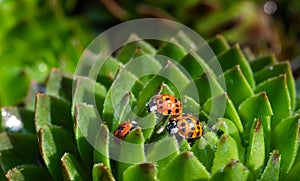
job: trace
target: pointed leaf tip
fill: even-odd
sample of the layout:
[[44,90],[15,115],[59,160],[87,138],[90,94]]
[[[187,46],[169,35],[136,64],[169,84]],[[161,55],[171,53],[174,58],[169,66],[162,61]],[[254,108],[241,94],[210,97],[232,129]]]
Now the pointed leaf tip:
[[235,140],[230,136],[226,134],[223,134],[220,139],[218,147],[216,151],[214,159],[212,168],[212,172],[213,174],[217,172],[218,170],[222,169],[233,159],[237,160],[239,159],[238,148]]
[[[262,181],[275,181],[279,180],[279,174],[281,162],[281,156],[279,152],[279,150],[272,150],[274,151],[270,154],[269,159],[265,168],[259,180]],[[286,179],[289,180],[294,180],[292,179]],[[298,171],[297,172],[298,174]]]
[[231,168],[232,167],[233,167],[238,163],[240,162],[236,160],[231,160],[225,167]]
[[262,126],[261,121],[261,120],[262,119],[258,118],[257,123],[255,126],[254,131],[257,132],[261,129],[261,124]]
[[154,171],[155,169],[155,164],[153,163],[143,163],[138,166],[142,169],[141,170],[146,174],[150,174],[149,173]]
[[123,175],[124,181],[140,180],[147,181],[157,181],[157,175],[158,171],[155,164],[152,162],[145,162],[147,163],[143,163],[136,165],[130,166],[129,168],[125,170]]
[[92,173],[93,181],[115,181],[115,179],[112,174],[109,168],[105,165],[101,163],[100,163],[93,165]]
[[[30,180],[36,180],[38,177],[40,180],[47,181],[52,181],[54,180],[52,176],[50,175],[48,170],[47,169],[47,168],[34,165],[31,165],[27,164],[29,165],[24,165],[18,166],[8,171],[5,176],[10,181],[18,181],[25,180],[23,181]],[[1,176],[0,179],[2,180]],[[4,177],[3,180],[5,179]]]
[[227,165],[222,169],[218,170],[212,177],[211,179],[212,181],[227,180],[249,180],[250,170],[247,169],[242,163],[237,160],[233,159],[231,159]]
[[275,164],[279,162],[280,160],[280,155],[279,150],[275,150],[273,151],[272,160],[273,164]]
[[171,162],[159,176],[159,180],[163,181],[180,180],[186,181],[190,180],[203,179],[207,179],[211,178],[209,173],[203,165],[199,161],[194,155],[192,152],[188,151],[184,151],[171,161]]
[[84,170],[84,168],[83,164],[78,161],[72,154],[68,153],[64,153],[64,154],[61,159],[62,170],[64,179],[69,180],[88,180],[89,177],[88,176],[86,172],[86,170]]

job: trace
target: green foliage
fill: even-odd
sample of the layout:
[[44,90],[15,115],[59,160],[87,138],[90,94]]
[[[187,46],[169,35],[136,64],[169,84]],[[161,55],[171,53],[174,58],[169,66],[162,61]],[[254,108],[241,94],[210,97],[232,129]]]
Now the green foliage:
[[[77,3],[77,0],[70,0],[53,2],[50,0],[43,1],[37,0],[22,0],[18,2],[6,0],[0,2],[0,22],[1,20],[0,30],[0,106],[7,105],[15,105],[20,103],[26,95],[29,89],[30,81],[43,82],[49,73],[52,67],[58,67],[65,72],[73,73],[77,65],[77,61],[87,44],[92,40],[91,31],[87,26],[87,21],[82,18],[70,16],[70,12],[73,11]],[[18,89],[15,88],[17,85]]]
[[126,181],[130,181],[137,180],[137,178],[141,180],[150,181],[154,181],[158,180],[156,176],[157,174],[157,169],[154,163],[142,163],[140,164],[134,165],[128,168],[124,173],[124,180]]
[[[218,59],[195,58],[190,54],[183,52],[171,53],[180,50],[172,45],[164,44],[157,50],[147,41],[137,41],[124,46],[109,59],[103,73],[93,80],[87,77],[77,77],[73,81],[71,76],[54,69],[49,76],[45,94],[37,94],[35,108],[27,110],[28,106],[2,109],[2,126],[14,115],[24,124],[17,134],[12,129],[4,128],[0,136],[0,158],[2,171],[8,180],[30,180],[35,176],[52,180],[162,180],[277,180],[294,179],[298,173],[300,156],[299,143],[299,115],[295,110],[299,104],[296,100],[295,82],[291,74],[290,65],[286,62],[278,63],[273,56],[263,58],[251,59],[245,57],[245,53],[236,45],[231,47],[220,34],[209,42]],[[204,135],[190,146],[186,140],[178,140],[174,137],[169,137],[164,128],[167,118],[157,123],[158,116],[152,113],[147,113],[145,105],[161,85],[162,93],[169,93],[180,97],[184,110],[198,115],[204,126]],[[126,135],[123,143],[114,138],[112,133],[120,123],[128,120],[136,120],[139,126]],[[131,56],[138,59],[144,56],[146,61],[141,63],[152,71],[153,75],[138,77],[129,65]],[[169,61],[164,64],[149,55],[155,54],[172,55],[173,59],[191,73],[192,80],[173,62]],[[214,72],[218,61],[225,72]],[[193,83],[199,95],[199,99],[191,93]],[[142,67],[138,73],[147,72]],[[165,76],[157,76],[158,72]],[[111,78],[107,75],[112,71]],[[27,100],[26,105],[32,102]],[[163,155],[166,151],[170,154]]]

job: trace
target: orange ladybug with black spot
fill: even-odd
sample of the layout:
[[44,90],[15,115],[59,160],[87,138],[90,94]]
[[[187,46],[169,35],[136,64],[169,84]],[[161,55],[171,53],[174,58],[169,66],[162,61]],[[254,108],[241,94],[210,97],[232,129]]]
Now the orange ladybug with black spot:
[[188,140],[193,139],[195,139],[201,137],[203,134],[203,126],[201,122],[194,116],[190,114],[182,114],[180,115],[175,117],[171,117],[169,122],[168,123],[166,128],[169,133],[169,134],[173,135],[177,134],[184,138]]
[[170,116],[168,115],[175,116],[180,115],[182,112],[182,104],[180,100],[179,100],[173,96],[168,94],[158,94],[160,95],[155,95],[146,105],[148,109],[148,112],[156,112],[165,116]]

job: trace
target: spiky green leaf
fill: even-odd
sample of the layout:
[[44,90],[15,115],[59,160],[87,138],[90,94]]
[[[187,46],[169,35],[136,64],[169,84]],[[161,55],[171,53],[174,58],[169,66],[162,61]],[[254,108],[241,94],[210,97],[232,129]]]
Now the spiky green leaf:
[[220,130],[224,133],[222,134],[226,134],[230,136],[236,141],[238,149],[239,155],[239,159],[242,163],[244,159],[245,148],[243,146],[241,136],[237,128],[234,123],[230,120],[225,118],[219,118],[217,123],[214,125],[213,130]]
[[23,164],[27,164],[38,165],[38,160],[37,160],[39,155],[37,139],[35,135],[34,134],[12,133],[1,133],[0,136],[0,153],[1,167],[4,172],[6,172],[11,169],[15,167]]
[[210,178],[210,174],[194,155],[193,153],[188,151],[185,151],[180,154],[165,168],[164,172],[160,173],[159,180],[164,181],[180,180],[185,181],[200,179],[208,179]]
[[[146,157],[147,161],[155,161],[160,174],[161,173],[164,172],[163,171],[170,162],[179,154],[179,150],[177,142],[175,138],[176,137],[166,137],[156,142],[152,143],[149,144],[147,149],[146,152]],[[164,152],[160,151],[162,150],[166,150]]]
[[212,38],[208,41],[209,46],[210,46],[216,55],[218,55],[227,50],[231,48],[230,47],[227,41],[224,36],[220,35],[218,35]]
[[[284,74],[285,75],[280,75],[277,77],[271,78],[263,82],[256,87],[255,92],[257,93],[265,91],[269,99],[273,112],[273,114],[271,124],[272,128],[274,128],[277,124],[281,122],[281,120],[287,117],[291,114],[291,102],[289,93],[286,79],[286,75]],[[278,96],[278,93],[280,93],[280,96]]]
[[265,147],[266,151],[265,152],[267,157],[269,153],[271,136],[271,117],[273,114],[272,108],[268,98],[265,92],[261,92],[245,100],[239,107],[238,111],[242,121],[243,122],[244,132],[243,136],[246,143],[249,141],[249,136],[251,128],[253,124],[253,121],[258,118],[261,119],[262,125],[264,132],[264,139]]
[[93,178],[93,181],[115,181],[115,180],[111,172],[108,167],[102,164],[103,163],[98,163],[93,166],[92,174]]
[[[109,155],[109,131],[107,125],[103,124],[101,124],[100,127],[99,132],[97,135],[95,142],[94,157],[94,163],[100,163],[104,165],[106,167],[111,170],[110,160]],[[95,168],[95,165],[94,166]]]
[[82,159],[88,168],[92,168],[93,152],[93,143],[95,143],[96,136],[100,127],[100,122],[97,117],[95,107],[88,105],[84,103],[79,103],[75,105],[75,112],[74,119],[75,121],[74,130],[77,148]]
[[72,90],[73,80],[72,76],[67,74],[63,74],[60,70],[56,69],[52,69],[47,82],[46,86],[46,90],[47,94],[55,97],[62,98],[68,101],[71,101],[72,99]]
[[143,119],[138,119],[137,122],[139,126],[143,129],[143,136],[145,140],[150,139],[150,138],[153,133],[154,128],[156,124],[156,122],[157,122],[155,113],[151,113],[145,117],[141,118]]
[[207,132],[205,135],[205,137],[202,137],[194,143],[191,150],[199,160],[205,167],[210,173],[212,165],[213,164],[213,160],[215,156],[215,152],[217,147],[218,141],[219,141],[215,133],[211,132]]
[[273,151],[270,156],[268,160],[267,164],[259,180],[262,181],[277,181],[279,178],[279,174],[281,162],[281,155],[280,155],[278,150],[273,150]]
[[176,40],[173,39],[169,42],[168,42],[161,46],[161,47],[157,52],[158,55],[162,55],[167,57],[178,62],[186,55],[186,51],[182,48]]
[[298,151],[297,156],[291,169],[285,178],[287,180],[297,180],[299,176],[300,162],[300,149],[298,149]]
[[155,163],[151,162],[145,162],[147,163],[143,163],[131,166],[124,171],[124,181],[136,181],[140,180],[147,181],[158,181],[157,176],[158,171],[156,167]]
[[154,54],[156,51],[150,44],[144,41],[140,40],[138,39],[140,39],[137,35],[133,34],[132,34],[130,38],[129,36],[129,40],[135,40],[132,42],[127,44],[120,49],[116,57],[119,61],[123,63],[127,63],[134,54],[137,48],[143,49],[142,50],[142,51],[147,53],[148,54]]
[[243,127],[241,121],[237,112],[232,102],[229,98],[227,94],[224,94],[217,96],[210,99],[203,105],[203,110],[207,112],[208,115],[210,115],[210,121],[211,119],[212,123],[216,123],[218,118],[226,118],[232,121],[235,125],[241,134],[243,133]]
[[291,116],[281,121],[275,128],[272,132],[272,140],[271,144],[273,149],[278,149],[281,155],[282,161],[281,159],[280,179],[284,178],[285,176],[290,170],[296,158],[298,152],[300,140],[299,132],[300,128],[300,119],[299,115],[294,115],[296,116]]
[[[114,144],[119,147],[114,148],[119,150],[119,153],[118,162],[116,166],[117,168],[117,176],[118,180],[122,180],[124,171],[130,166],[134,164],[141,163],[145,161],[144,148],[144,139],[141,128],[136,128],[131,132],[127,134],[123,142],[119,143]],[[134,153],[134,157],[133,158],[132,153]]]
[[221,94],[224,93],[224,92],[221,86],[217,81],[215,78],[214,74],[213,74],[210,72],[205,72],[202,76],[191,82],[187,85],[183,91],[183,95],[184,94],[190,97],[200,104],[201,106],[210,98]]
[[115,107],[114,112],[114,119],[112,121],[111,130],[115,130],[118,126],[122,122],[130,120],[131,117],[135,115],[132,114],[130,103],[134,101],[133,99],[134,99],[133,95],[129,92],[127,93],[126,93],[119,104]]
[[40,128],[41,128],[46,125],[54,125],[61,126],[65,129],[69,131],[71,134],[73,131],[73,123],[70,111],[71,105],[70,103],[61,99],[44,94],[37,94],[36,99],[35,121],[35,124],[36,132],[38,132]]
[[219,170],[212,176],[211,180],[214,181],[222,180],[226,181],[237,180],[244,181],[248,180],[250,173],[250,171],[240,162],[236,160],[232,159],[224,168]]
[[252,68],[253,72],[258,72],[258,71],[263,69],[265,67],[272,65],[276,63],[276,59],[274,55],[268,55],[261,57],[257,58],[254,60],[250,62],[251,70]]
[[112,57],[107,58],[109,59],[104,60],[106,61],[102,64],[100,71],[99,69],[99,75],[97,77],[97,82],[99,82],[107,88],[111,85],[115,77],[116,76],[120,66],[123,64],[116,59]]
[[193,55],[189,53],[180,61],[180,65],[182,65],[185,69],[189,71],[189,75],[193,78],[191,79],[195,79],[204,73],[208,68],[208,67],[202,59],[197,56],[193,56]]
[[248,83],[248,82],[242,72],[239,65],[238,65],[228,70],[222,75],[217,79],[221,80],[219,79],[225,79],[226,85],[226,91],[234,104],[236,108],[247,98],[253,95],[253,93],[252,89]]
[[62,180],[63,176],[62,175],[62,171],[61,158],[65,152],[68,152],[74,155],[78,156],[78,155],[74,140],[71,134],[65,130],[57,126],[50,125],[46,125],[39,130],[38,134],[40,150],[43,159],[50,173],[53,177],[54,178],[58,180]]
[[264,136],[264,132],[261,119],[257,118],[259,119],[255,119],[253,123],[250,135],[250,140],[248,148],[247,147],[246,163],[245,163],[248,168],[253,172],[254,178],[257,178],[259,175],[261,170],[264,165],[265,161],[265,147]]
[[230,49],[217,56],[217,59],[213,59],[213,60],[209,62],[210,67],[212,67],[212,68],[221,66],[222,70],[225,71],[237,65],[239,65],[242,72],[249,84],[252,88],[254,87],[255,83],[253,76],[252,71],[249,64],[243,54],[239,46],[237,44]]
[[293,76],[291,69],[290,63],[287,61],[276,64],[268,66],[263,69],[260,71],[254,74],[254,77],[257,83],[258,84],[269,78],[274,77],[275,77],[282,74],[286,74],[286,79],[290,97],[291,105],[291,109],[294,110],[295,108],[295,101],[296,93],[295,84]]
[[100,113],[103,109],[104,98],[105,98],[107,92],[105,87],[102,85],[89,78],[83,77],[77,77],[75,81],[74,91],[72,103],[72,114],[74,117],[74,106],[78,103],[83,102],[89,104],[94,105]]
[[73,155],[69,153],[65,153],[62,157],[61,159],[62,169],[63,176],[65,180],[88,180],[88,177],[89,179],[88,173],[85,172],[84,167]]
[[107,124],[111,130],[112,128],[113,123],[112,121],[114,117],[114,112],[117,105],[120,104],[123,98],[131,89],[134,84],[138,79],[137,77],[123,68],[121,68],[115,80],[110,88],[107,93],[104,102],[102,115],[103,121],[107,122]]
[[52,181],[54,180],[47,169],[48,168],[38,166],[28,165],[21,165],[23,166],[19,166],[12,169],[7,172],[6,177],[9,181],[25,181],[34,180],[37,178],[47,181]]
[[223,134],[220,139],[217,150],[216,151],[211,172],[213,174],[214,174],[219,170],[224,168],[232,159],[237,160],[239,160],[239,156],[238,149],[236,142],[231,136],[224,134]]

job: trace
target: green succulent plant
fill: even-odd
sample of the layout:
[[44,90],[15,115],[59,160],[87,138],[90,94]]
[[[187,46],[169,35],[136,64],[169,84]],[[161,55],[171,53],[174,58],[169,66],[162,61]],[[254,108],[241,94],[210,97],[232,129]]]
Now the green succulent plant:
[[[296,180],[300,167],[299,138],[299,118],[294,79],[288,62],[278,62],[272,54],[258,58],[254,58],[240,49],[238,45],[230,46],[222,36],[217,36],[208,42],[218,59],[198,59],[171,43],[165,43],[157,49],[151,43],[141,40],[125,45],[106,61],[99,74],[96,81],[82,76],[73,77],[54,68],[48,78],[45,93],[37,93],[34,101],[30,93],[24,107],[2,107],[2,132],[0,136],[0,151],[1,169],[0,178],[11,180],[32,180],[36,179],[57,180],[216,180]],[[208,124],[203,137],[196,140],[191,147],[185,140],[179,141],[165,132],[157,133],[163,121],[157,123],[157,116],[153,113],[147,113],[145,105],[155,93],[160,85],[164,82],[163,92],[179,96],[177,88],[169,81],[160,75],[150,75],[138,78],[122,67],[132,57],[148,58],[144,66],[150,69],[163,71],[170,77],[175,77],[184,92],[188,93],[192,85],[196,85],[199,99],[184,95],[180,97],[186,111],[193,112],[200,112],[199,117],[201,121],[212,120],[213,124]],[[127,145],[119,144],[117,159],[110,157],[110,151],[115,146],[110,133],[123,121],[137,118],[132,113],[142,117],[137,121],[141,128],[136,128],[127,135],[124,140],[135,145],[134,152],[125,152]],[[170,57],[188,71],[193,80],[189,81],[181,70],[173,66],[172,61],[163,66],[155,59],[145,56],[158,54]],[[21,120],[22,127],[16,132],[6,127],[9,119]],[[219,75],[215,74],[212,68],[217,62],[221,65],[223,72]],[[162,150],[167,150],[172,153],[161,159],[156,155],[161,155]],[[218,115],[218,109],[222,109],[222,101],[226,106],[223,114]],[[225,79],[226,91],[218,82]],[[92,137],[94,148],[86,138],[92,135]],[[97,113],[98,112],[105,123],[99,123]],[[154,146],[146,147],[145,144],[155,142]],[[95,102],[91,102],[91,97],[95,97]],[[185,40],[187,44],[191,40]],[[215,90],[213,95],[211,89]]]

